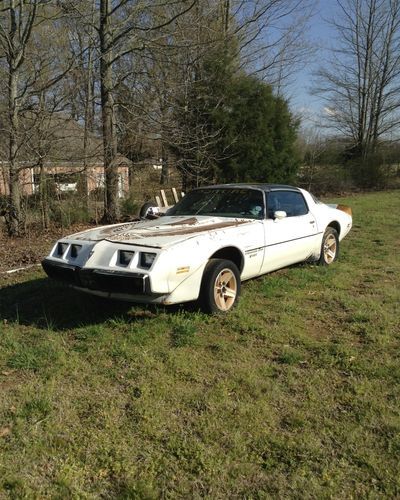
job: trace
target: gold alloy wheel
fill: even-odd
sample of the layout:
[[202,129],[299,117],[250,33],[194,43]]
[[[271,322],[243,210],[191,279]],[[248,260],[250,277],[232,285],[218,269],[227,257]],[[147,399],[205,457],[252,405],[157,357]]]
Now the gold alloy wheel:
[[233,305],[235,301],[237,293],[237,281],[235,275],[230,269],[226,268],[220,272],[216,278],[214,288],[214,297],[215,303],[219,310],[224,311],[228,311]]
[[336,256],[337,250],[337,241],[334,235],[333,234],[329,234],[325,240],[324,243],[324,250],[323,248],[325,262],[330,265],[334,260]]

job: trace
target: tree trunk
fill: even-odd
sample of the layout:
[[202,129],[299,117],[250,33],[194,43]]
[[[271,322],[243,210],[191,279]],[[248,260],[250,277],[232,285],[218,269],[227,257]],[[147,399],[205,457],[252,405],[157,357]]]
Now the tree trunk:
[[10,236],[22,236],[24,224],[23,217],[23,213],[21,205],[21,198],[19,172],[17,161],[18,143],[18,94],[18,70],[14,70],[10,62],[9,75],[9,124],[10,126],[9,133],[9,204],[7,218],[7,223],[8,231]]
[[103,139],[104,159],[105,181],[105,205],[103,221],[107,223],[112,223],[117,221],[119,217],[118,202],[118,168],[116,163],[117,147],[113,92],[112,53],[111,49],[112,45],[112,37],[110,23],[110,18],[111,4],[110,0],[100,0],[100,27],[99,31],[100,39],[100,50],[101,54],[100,63],[101,96]]
[[43,229],[48,229],[49,225],[49,218],[48,195],[48,191],[47,180],[44,165],[43,159],[40,157],[39,166],[39,190],[40,204],[42,219],[42,225]]
[[169,160],[168,149],[164,143],[163,141],[162,143],[162,166],[160,182],[161,185],[165,185],[169,183]]
[[[93,133],[94,117],[94,69],[93,56],[94,50],[92,40],[94,30],[93,26],[91,29],[88,47],[88,55],[86,73],[85,116],[84,121],[85,121],[84,130],[84,170],[82,174],[82,188],[85,199],[86,207],[89,213],[90,206],[89,199],[89,174],[88,169],[90,147],[90,134]],[[91,21],[92,25],[94,23],[95,3],[92,3]],[[82,67],[84,67],[84,63],[82,61]]]
[[226,38],[229,32],[230,14],[230,0],[224,0],[223,11],[223,30]]
[[2,26],[1,34],[2,42],[2,48],[6,47],[4,54],[7,60],[8,70],[8,104],[9,126],[9,200],[6,220],[9,234],[13,236],[22,236],[25,229],[24,213],[21,204],[20,175],[20,169],[17,160],[20,139],[19,134],[19,114],[22,97],[18,97],[18,88],[20,72],[20,68],[24,61],[26,47],[30,37],[37,10],[38,2],[36,1],[30,4],[31,9],[26,13],[25,9],[26,5],[25,2],[16,2],[16,0],[10,0],[9,5],[7,10],[9,15],[9,29],[7,30]]
[[82,189],[87,209],[89,209],[88,167],[89,159],[89,136],[93,131],[93,62],[92,49],[91,45],[88,49],[88,62],[86,78],[87,78],[86,85],[85,117],[84,134],[84,167],[81,180],[82,180]]

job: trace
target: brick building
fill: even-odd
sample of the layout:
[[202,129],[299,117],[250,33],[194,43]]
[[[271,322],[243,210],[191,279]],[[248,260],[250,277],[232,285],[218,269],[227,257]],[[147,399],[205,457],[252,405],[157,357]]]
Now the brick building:
[[[76,190],[79,177],[84,173],[84,167],[82,162],[72,161],[46,161],[43,166],[45,175],[47,179],[52,179],[56,188],[60,193]],[[23,195],[31,195],[38,191],[40,179],[40,167],[36,166],[31,166],[28,161],[20,162],[21,171],[20,176],[21,187]],[[95,189],[104,187],[104,166],[102,161],[93,161],[86,166],[87,191],[91,194]],[[116,167],[118,169],[119,181],[119,196],[122,197],[129,191],[129,169],[132,162],[120,154],[117,158]],[[8,162],[0,162],[0,195],[9,195],[8,180]]]

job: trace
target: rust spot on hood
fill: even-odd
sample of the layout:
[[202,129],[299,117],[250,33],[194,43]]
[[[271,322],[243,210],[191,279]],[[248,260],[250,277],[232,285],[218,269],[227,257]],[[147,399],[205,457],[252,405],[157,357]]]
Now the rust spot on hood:
[[194,224],[198,223],[198,219],[194,217],[192,217],[181,221],[176,221],[166,225],[171,226],[189,225],[196,225]]
[[338,204],[336,208],[346,213],[351,216],[352,216],[352,211],[351,207],[344,205]]

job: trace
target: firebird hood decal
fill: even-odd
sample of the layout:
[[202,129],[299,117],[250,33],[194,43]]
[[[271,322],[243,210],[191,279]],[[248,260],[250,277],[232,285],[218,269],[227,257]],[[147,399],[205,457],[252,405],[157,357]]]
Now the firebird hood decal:
[[199,216],[195,217],[181,216],[165,216],[160,219],[149,221],[142,221],[102,227],[78,233],[70,236],[69,238],[75,240],[96,241],[107,240],[113,242],[121,242],[125,244],[131,244],[156,247],[160,248],[172,245],[205,232],[212,232],[238,226],[244,224],[249,224],[257,222],[251,219],[243,219],[219,217]]

